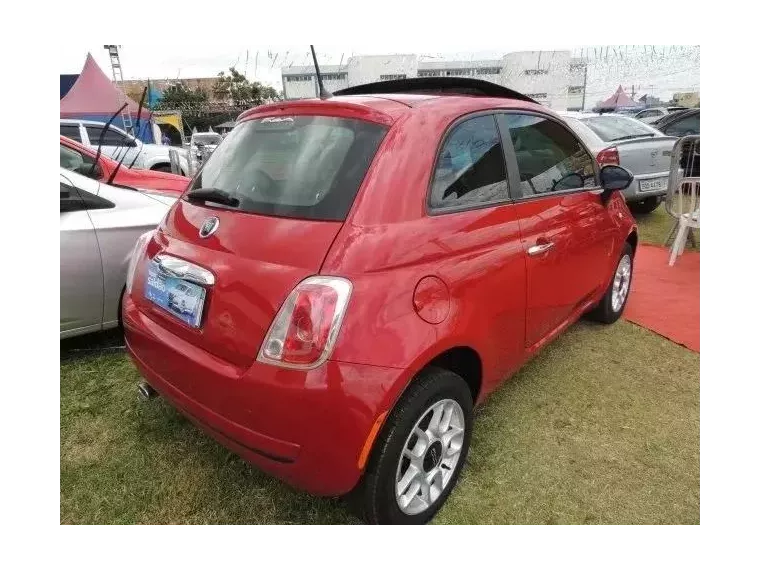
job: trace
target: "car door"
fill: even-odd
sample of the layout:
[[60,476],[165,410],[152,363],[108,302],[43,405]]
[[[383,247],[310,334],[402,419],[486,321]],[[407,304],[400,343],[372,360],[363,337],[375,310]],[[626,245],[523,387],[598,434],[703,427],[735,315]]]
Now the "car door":
[[103,275],[100,251],[94,227],[87,211],[87,204],[80,191],[67,176],[61,174],[60,179],[60,328],[61,338],[100,329],[103,315]]
[[[437,258],[434,270],[449,287],[453,302],[460,307],[456,322],[450,324],[458,333],[464,331],[473,338],[486,368],[495,371],[492,379],[501,379],[518,368],[524,358],[524,337],[525,265],[522,253],[517,215],[510,196],[502,141],[493,112],[464,117],[453,124],[443,138],[431,182],[428,209],[435,237],[430,245],[446,255]],[[484,390],[490,391],[494,385],[484,385]]]
[[595,164],[588,150],[566,126],[548,115],[525,112],[510,112],[498,114],[498,124],[504,137],[509,171],[519,176],[510,186],[517,189],[515,202],[527,272],[525,345],[530,351],[584,308],[604,286],[610,264],[615,226],[610,213],[601,201]]

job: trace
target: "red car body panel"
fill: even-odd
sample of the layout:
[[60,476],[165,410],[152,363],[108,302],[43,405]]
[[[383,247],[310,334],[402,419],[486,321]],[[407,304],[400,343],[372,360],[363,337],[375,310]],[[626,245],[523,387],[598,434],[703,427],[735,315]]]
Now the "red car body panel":
[[[191,179],[187,177],[171,173],[152,170],[134,169],[128,168],[128,164],[122,164],[114,179],[113,184],[149,190],[169,196],[179,197],[186,189]],[[99,181],[106,183],[119,163],[108,156],[102,154],[98,157],[98,163],[103,171]],[[88,156],[94,160],[97,155],[95,151],[69,138],[59,135],[61,144]]]
[[[146,263],[138,265],[133,292],[125,299],[123,316],[128,350],[149,383],[219,441],[264,470],[314,494],[337,495],[351,491],[363,473],[362,453],[375,424],[388,412],[417,373],[446,350],[463,348],[476,353],[482,372],[476,396],[478,402],[603,296],[624,243],[636,231],[634,222],[619,192],[605,205],[595,190],[547,196],[444,214],[428,213],[428,188],[441,141],[452,122],[465,115],[486,110],[519,109],[552,115],[539,105],[507,99],[458,96],[390,95],[379,97],[337,97],[324,101],[303,101],[271,104],[242,114],[241,121],[267,116],[313,114],[361,119],[390,126],[363,181],[345,222],[323,222],[262,216],[178,200],[145,253],[148,258],[161,251],[210,269],[218,281],[208,293],[203,328],[193,330],[145,300],[142,290]],[[354,285],[338,339],[328,361],[313,370],[293,370],[255,361],[261,342],[283,301],[299,281],[316,273],[347,278]],[[211,215],[219,217],[219,230],[209,239],[200,239],[197,228]],[[541,256],[528,257],[527,248],[550,238],[556,246]],[[436,312],[423,313],[415,303],[436,303]]]

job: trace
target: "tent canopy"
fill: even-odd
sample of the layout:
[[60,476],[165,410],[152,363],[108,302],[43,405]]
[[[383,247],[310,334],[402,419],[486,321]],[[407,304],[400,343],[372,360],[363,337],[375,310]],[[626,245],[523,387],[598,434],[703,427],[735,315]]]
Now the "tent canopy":
[[130,113],[136,115],[138,111],[138,104],[128,97],[117,87],[111,81],[99,67],[92,56],[88,53],[82,72],[74,84],[60,101],[60,112],[62,117],[82,114],[95,115],[112,114],[116,112],[123,103],[127,102]]
[[[60,118],[74,118],[107,122],[114,113],[126,102],[128,110],[134,124],[137,117],[139,105],[123,93],[99,67],[92,56],[88,53],[84,66],[77,79],[60,101]],[[150,130],[142,127],[146,124],[150,113],[149,109],[143,108],[141,114],[141,127],[135,135],[147,142],[153,142]],[[125,128],[120,114],[114,119],[113,124],[118,127]]]
[[638,103],[626,94],[622,86],[619,86],[613,95],[604,101],[599,103],[597,107],[602,109],[611,108],[613,109],[631,107],[638,107],[642,106],[642,103]]

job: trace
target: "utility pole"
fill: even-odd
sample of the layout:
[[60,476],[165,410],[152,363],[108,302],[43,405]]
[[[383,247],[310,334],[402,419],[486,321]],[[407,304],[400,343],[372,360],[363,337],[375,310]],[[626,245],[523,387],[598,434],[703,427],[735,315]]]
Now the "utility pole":
[[585,110],[586,89],[587,83],[587,73],[588,63],[586,62],[584,66],[584,78],[583,89],[582,104],[581,111]]
[[631,98],[633,99],[635,96],[635,87],[632,83]]

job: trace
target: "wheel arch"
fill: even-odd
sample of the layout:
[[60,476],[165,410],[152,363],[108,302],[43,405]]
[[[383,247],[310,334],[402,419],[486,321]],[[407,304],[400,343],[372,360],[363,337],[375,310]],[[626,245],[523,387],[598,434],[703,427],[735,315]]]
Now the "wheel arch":
[[423,371],[431,367],[435,367],[451,371],[461,377],[469,389],[472,396],[473,406],[477,402],[482,390],[483,367],[482,360],[478,352],[472,347],[462,343],[444,349],[440,347],[434,350],[432,354],[428,351],[410,367],[411,371],[403,383],[399,385],[387,403],[384,410],[378,413],[374,426],[370,431],[360,454],[359,463],[359,469],[363,474],[370,455],[375,450],[377,437],[385,427],[387,419],[392,411],[417,380]]

